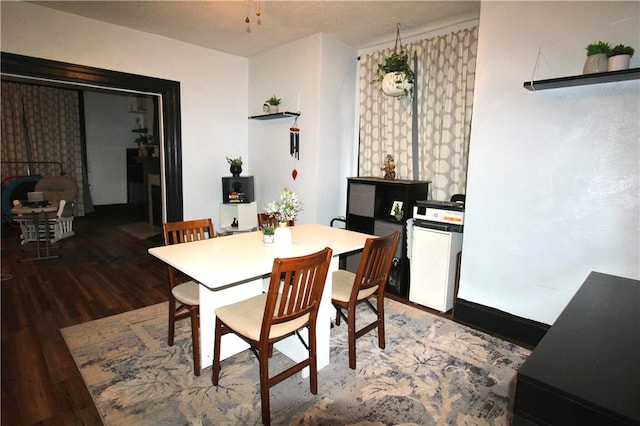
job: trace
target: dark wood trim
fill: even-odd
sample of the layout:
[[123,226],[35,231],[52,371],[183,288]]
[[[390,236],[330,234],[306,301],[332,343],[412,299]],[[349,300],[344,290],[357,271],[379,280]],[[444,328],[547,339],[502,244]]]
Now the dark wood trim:
[[95,86],[107,89],[119,89],[158,94],[162,99],[162,103],[164,146],[164,175],[166,190],[166,208],[167,221],[178,221],[183,219],[183,198],[182,171],[180,82],[91,67],[8,53],[1,51],[1,74],[73,84]]
[[453,310],[453,320],[458,322],[503,338],[507,340],[531,347],[535,347],[549,329],[549,325],[520,317],[489,307],[462,299],[456,299]]

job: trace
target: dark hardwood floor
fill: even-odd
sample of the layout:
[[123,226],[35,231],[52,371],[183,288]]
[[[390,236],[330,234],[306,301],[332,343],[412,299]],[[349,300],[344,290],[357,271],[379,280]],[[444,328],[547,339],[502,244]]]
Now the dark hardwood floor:
[[62,328],[166,301],[168,289],[166,267],[147,253],[147,249],[158,244],[147,240],[137,240],[113,226],[136,220],[131,218],[95,213],[74,219],[75,236],[60,241],[62,258],[32,262],[18,261],[33,254],[22,252],[25,247],[19,244],[19,230],[6,227],[2,228],[1,345],[1,425],[100,425],[101,419],[61,334]]

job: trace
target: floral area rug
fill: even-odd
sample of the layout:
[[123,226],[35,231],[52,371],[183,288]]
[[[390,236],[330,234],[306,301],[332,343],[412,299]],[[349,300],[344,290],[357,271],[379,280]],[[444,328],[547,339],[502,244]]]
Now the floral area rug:
[[[357,370],[349,370],[346,327],[344,323],[331,329],[331,363],[319,371],[318,395],[310,394],[308,380],[296,375],[271,388],[271,420],[273,425],[451,425],[509,425],[517,370],[530,354],[529,350],[392,300],[386,299],[386,349],[377,347],[377,332],[373,331],[357,340]],[[211,385],[211,368],[204,369],[200,377],[193,376],[189,321],[179,321],[175,346],[167,346],[167,304],[165,303],[63,329],[64,338],[106,425],[242,425],[261,424],[258,365],[257,360],[248,350],[222,361],[219,387]],[[276,350],[270,362],[271,375],[291,363]],[[361,306],[358,318],[371,318],[366,306]]]

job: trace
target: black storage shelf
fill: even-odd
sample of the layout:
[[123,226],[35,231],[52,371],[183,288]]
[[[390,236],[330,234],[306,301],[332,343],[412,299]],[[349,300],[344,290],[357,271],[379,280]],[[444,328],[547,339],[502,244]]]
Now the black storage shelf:
[[[429,181],[397,180],[388,180],[372,177],[354,177],[348,178],[346,224],[346,229],[373,235],[387,235],[396,230],[400,231],[402,235],[396,254],[385,290],[407,300],[409,292],[409,263],[407,252],[405,227],[407,219],[411,218],[417,201],[426,199],[428,194]],[[356,272],[360,258],[360,253],[346,257],[346,269]],[[391,209],[396,201],[401,201],[404,214],[400,220],[396,220],[392,214]]]
[[285,111],[286,112],[281,112],[269,114],[250,116],[249,119],[262,120],[268,120],[284,118],[289,117],[299,117],[300,113],[299,112],[295,112]]
[[587,85],[640,79],[640,67],[631,69],[599,73],[586,74],[559,78],[541,80],[525,81],[523,87],[530,91],[535,91],[560,88]]

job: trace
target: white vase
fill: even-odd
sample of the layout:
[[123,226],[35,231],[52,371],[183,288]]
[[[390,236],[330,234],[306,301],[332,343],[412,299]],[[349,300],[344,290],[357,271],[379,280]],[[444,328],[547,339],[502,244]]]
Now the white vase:
[[275,231],[274,238],[274,244],[280,246],[287,246],[291,245],[292,241],[291,231],[287,223],[282,223],[281,221]]
[[269,114],[274,114],[279,112],[279,108],[278,105],[269,105],[268,110]]
[[608,58],[606,52],[601,54],[596,54],[587,56],[583,70],[583,74],[599,73],[608,71]]
[[388,96],[396,97],[400,97],[406,94],[408,94],[412,84],[407,81],[406,74],[402,72],[390,72],[384,75],[381,87],[384,94]]
[[264,243],[267,244],[272,244],[274,241],[274,234],[268,234],[270,235],[264,234],[263,234],[262,238]]
[[613,56],[608,58],[608,71],[614,71],[625,70],[629,68],[629,66],[631,55],[625,54]]

